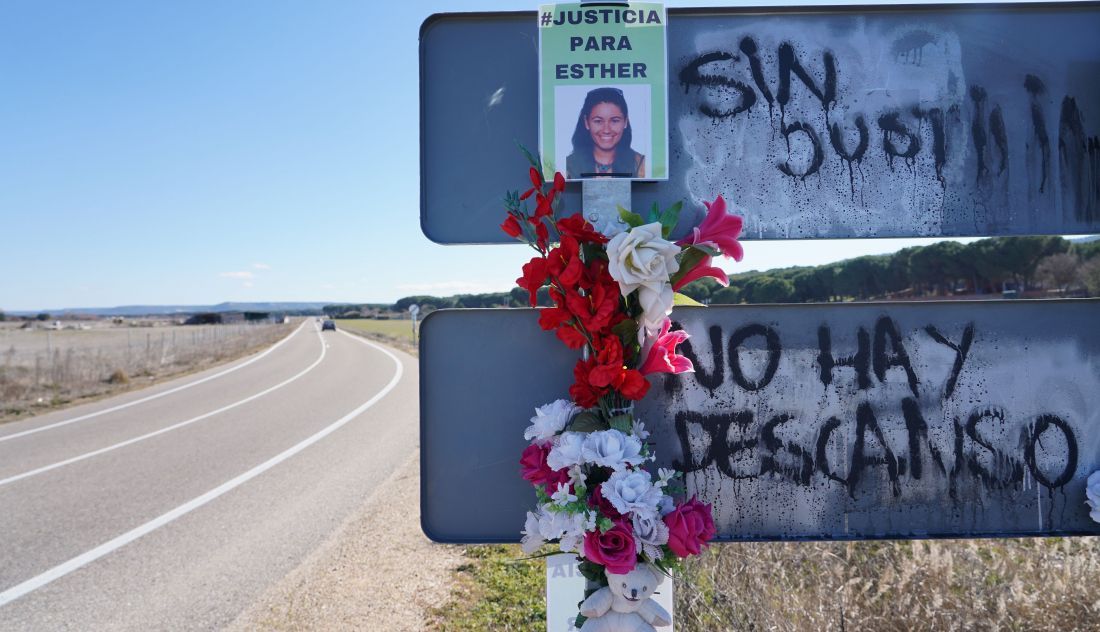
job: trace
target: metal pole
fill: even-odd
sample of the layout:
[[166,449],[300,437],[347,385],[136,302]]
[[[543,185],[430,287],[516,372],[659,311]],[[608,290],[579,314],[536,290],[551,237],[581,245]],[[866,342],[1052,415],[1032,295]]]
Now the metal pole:
[[[632,181],[628,179],[601,178],[582,180],[582,215],[598,230],[602,230],[616,222],[622,222],[619,213],[619,207],[631,209],[631,187]],[[584,595],[585,599],[600,588],[600,584],[591,581],[586,578],[585,583]],[[586,347],[583,353],[584,360],[588,358],[588,352]]]

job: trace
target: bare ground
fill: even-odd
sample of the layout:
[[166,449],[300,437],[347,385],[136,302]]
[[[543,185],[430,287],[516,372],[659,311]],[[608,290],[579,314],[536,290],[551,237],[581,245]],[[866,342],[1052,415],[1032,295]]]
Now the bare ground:
[[232,631],[259,630],[402,630],[417,631],[429,627],[426,611],[449,598],[452,572],[463,562],[461,547],[431,543],[421,532],[419,505],[419,451],[409,458],[330,539],[227,628]]

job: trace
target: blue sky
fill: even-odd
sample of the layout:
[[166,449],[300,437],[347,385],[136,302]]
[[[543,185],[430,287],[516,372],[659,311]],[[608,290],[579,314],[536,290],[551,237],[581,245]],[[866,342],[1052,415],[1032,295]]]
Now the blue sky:
[[[0,222],[5,270],[0,281],[0,309],[27,310],[130,304],[192,304],[265,300],[387,302],[412,294],[508,290],[529,253],[523,246],[439,246],[420,234],[418,188],[418,32],[421,21],[434,12],[530,10],[538,4],[500,0],[397,2],[182,1],[168,2],[105,0],[99,2],[8,0],[0,5],[0,192]],[[889,252],[919,240],[875,240],[863,242],[748,242],[744,264],[727,266],[730,271],[822,263],[867,253]],[[726,4],[696,1],[666,3],[670,7]]]

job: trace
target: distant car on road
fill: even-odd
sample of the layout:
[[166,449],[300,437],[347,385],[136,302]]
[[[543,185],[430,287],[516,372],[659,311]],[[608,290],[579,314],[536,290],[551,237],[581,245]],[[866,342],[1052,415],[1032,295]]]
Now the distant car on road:
[[322,324],[322,331],[329,330],[336,331],[336,323],[332,320],[324,320]]

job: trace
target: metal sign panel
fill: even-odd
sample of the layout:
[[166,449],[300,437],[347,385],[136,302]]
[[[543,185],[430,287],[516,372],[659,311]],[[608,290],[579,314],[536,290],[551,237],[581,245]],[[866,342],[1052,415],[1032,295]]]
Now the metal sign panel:
[[[713,9],[668,11],[670,180],[634,184],[634,204],[642,208],[686,200],[678,236],[702,219],[702,202],[721,194],[740,207],[749,239],[1067,234],[1100,232],[1100,37],[1100,4],[1084,2],[1048,4]],[[523,187],[524,163],[515,143],[538,147],[538,51],[535,12],[431,16],[421,29],[421,225],[428,238],[441,243],[505,243],[511,240],[500,231],[503,191]],[[579,185],[568,187],[564,209],[579,211]]]
[[[1100,463],[1100,300],[836,304],[677,308],[673,318],[693,335],[685,352],[695,361],[696,373],[658,378],[636,412],[653,433],[659,464],[686,470],[688,489],[713,505],[720,540],[843,539],[1098,534],[1100,527],[1089,519],[1084,494],[1085,479]],[[577,356],[548,333],[539,335],[536,310],[459,310],[432,313],[423,323],[421,350],[422,519],[424,531],[434,540],[448,542],[514,542],[535,499],[531,486],[519,477],[518,457],[526,445],[522,434],[535,407],[566,395]]]

